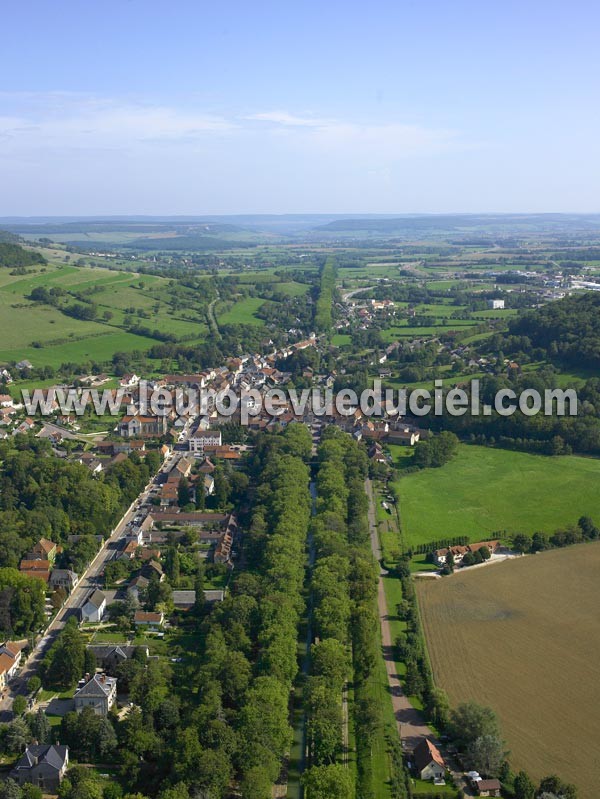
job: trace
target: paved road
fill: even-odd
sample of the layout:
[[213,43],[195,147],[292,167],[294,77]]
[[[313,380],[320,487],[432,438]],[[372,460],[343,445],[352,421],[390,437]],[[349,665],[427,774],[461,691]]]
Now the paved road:
[[71,615],[75,614],[93,589],[101,586],[101,575],[107,563],[118,555],[118,543],[126,534],[127,525],[139,512],[136,507],[146,501],[153,484],[159,480],[161,473],[169,470],[179,455],[173,455],[162,464],[160,470],[124,514],[111,534],[81,577],[79,582],[68,598],[63,606],[48,626],[16,678],[10,684],[7,694],[0,702],[0,722],[12,719],[12,702],[18,694],[27,694],[27,682],[38,670],[42,660]]
[[357,294],[362,293],[360,292],[368,291],[374,288],[374,286],[366,286],[362,287],[349,291],[342,293],[342,302],[346,302],[350,299]]

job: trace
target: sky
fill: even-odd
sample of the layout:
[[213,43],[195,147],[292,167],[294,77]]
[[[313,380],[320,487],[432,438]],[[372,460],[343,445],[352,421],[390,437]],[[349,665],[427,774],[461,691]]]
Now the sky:
[[0,216],[48,215],[289,213],[600,212],[600,7],[595,1],[431,0],[302,0],[205,2],[200,0],[23,0],[3,5],[0,56]]

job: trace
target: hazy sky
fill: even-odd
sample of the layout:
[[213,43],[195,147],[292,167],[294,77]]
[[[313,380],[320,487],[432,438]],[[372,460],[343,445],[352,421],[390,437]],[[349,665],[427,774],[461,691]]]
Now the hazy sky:
[[205,2],[198,0],[24,0],[3,4],[0,55],[0,215],[85,214],[183,214],[269,212],[600,211],[600,7],[593,1],[513,0],[387,0],[301,0]]

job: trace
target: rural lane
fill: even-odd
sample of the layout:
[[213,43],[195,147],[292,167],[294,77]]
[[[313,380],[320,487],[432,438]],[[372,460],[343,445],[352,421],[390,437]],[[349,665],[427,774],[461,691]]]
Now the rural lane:
[[422,738],[428,736],[432,737],[432,732],[423,720],[419,712],[413,707],[403,691],[394,660],[394,647],[383,579],[387,572],[382,566],[382,556],[377,528],[372,482],[368,478],[365,482],[369,503],[368,515],[372,550],[379,567],[378,592],[378,612],[380,621],[383,653],[398,731],[404,750],[411,752]]
[[402,747],[408,755],[425,736],[431,738],[439,748],[449,768],[456,785],[462,790],[464,796],[472,796],[463,773],[424,721],[419,711],[414,708],[403,691],[394,659],[394,648],[383,578],[389,573],[382,567],[382,555],[378,533],[373,488],[371,479],[365,479],[365,489],[369,499],[368,516],[372,552],[379,566],[378,589],[378,613],[380,621],[383,654],[398,732]]

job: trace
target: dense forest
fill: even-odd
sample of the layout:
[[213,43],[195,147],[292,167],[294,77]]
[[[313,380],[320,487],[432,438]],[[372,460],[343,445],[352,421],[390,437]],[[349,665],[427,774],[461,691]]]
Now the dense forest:
[[[43,583],[17,572],[18,563],[42,536],[63,546],[56,564],[80,574],[98,550],[97,536],[106,537],[119,517],[159,467],[160,459],[157,453],[148,453],[143,463],[136,454],[113,466],[103,477],[94,477],[84,465],[65,461],[53,455],[48,441],[17,435],[12,441],[0,443],[0,604],[0,630],[10,636],[15,633],[25,634],[38,627],[43,618],[44,600]],[[78,536],[76,540],[69,542],[70,535]]]
[[46,260],[39,252],[26,249],[16,243],[4,242],[0,239],[0,267],[4,267],[13,269],[46,264]]
[[529,355],[534,348],[542,349],[546,358],[552,362],[571,367],[587,368],[600,367],[600,293],[586,292],[585,294],[570,296],[558,301],[549,303],[538,309],[521,315],[509,323],[509,334],[506,338],[505,350],[512,353],[519,350]]

